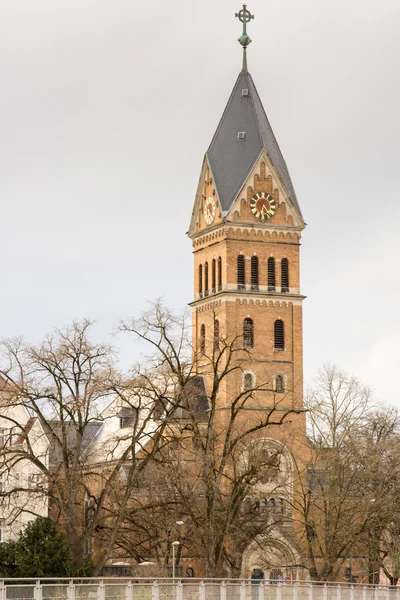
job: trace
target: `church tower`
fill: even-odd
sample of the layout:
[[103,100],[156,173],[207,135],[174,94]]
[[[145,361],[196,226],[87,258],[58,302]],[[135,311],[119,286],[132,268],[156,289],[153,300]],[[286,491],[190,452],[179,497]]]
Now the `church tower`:
[[[246,33],[246,24],[252,17],[245,5],[238,15],[244,27],[239,41],[243,47],[243,65],[203,162],[188,234],[193,242],[194,264],[194,299],[191,303],[193,314],[193,348],[199,374],[205,367],[202,357],[211,356],[214,342],[219,338],[240,340],[244,351],[240,369],[233,374],[229,384],[220,391],[220,406],[229,406],[230,399],[248,386],[253,386],[259,381],[269,381],[269,391],[265,392],[254,409],[280,402],[283,408],[301,408],[303,375],[302,360],[302,303],[304,298],[300,291],[300,240],[305,224],[288,169],[247,66],[246,49],[251,40]],[[305,417],[299,413],[297,424],[305,430]]]

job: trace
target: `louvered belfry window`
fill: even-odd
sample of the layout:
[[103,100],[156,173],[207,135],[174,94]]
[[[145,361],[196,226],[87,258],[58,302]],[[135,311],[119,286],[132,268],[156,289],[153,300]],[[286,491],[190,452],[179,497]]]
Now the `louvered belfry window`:
[[205,296],[207,296],[209,292],[208,281],[208,262],[206,262],[204,266],[204,292]]
[[268,260],[268,291],[275,291],[276,286],[275,265],[275,260],[273,257],[269,257]]
[[243,324],[243,346],[246,348],[253,348],[254,346],[254,327],[253,320],[250,318],[245,318]]
[[220,256],[218,259],[218,290],[221,291],[222,289],[222,259]]
[[216,261],[214,258],[212,261],[212,291],[215,292],[216,290]]
[[205,355],[206,348],[205,331],[205,326],[206,325],[202,324],[200,330],[200,351],[202,355]]
[[282,320],[279,319],[275,321],[274,326],[274,346],[275,350],[284,350],[285,346],[284,341],[284,324]]
[[220,334],[219,329],[219,322],[220,321],[216,320],[214,322],[214,351],[217,352],[218,352],[219,348]]
[[237,259],[237,279],[238,289],[245,289],[245,260],[243,255],[239,255]]
[[254,290],[258,290],[259,288],[259,269],[258,267],[259,265],[257,256],[252,256],[251,259],[251,289]]
[[289,292],[289,265],[288,260],[287,258],[283,258],[281,262],[281,291],[284,292]]
[[202,295],[203,289],[203,268],[202,264],[199,265],[198,282],[198,292],[201,296]]

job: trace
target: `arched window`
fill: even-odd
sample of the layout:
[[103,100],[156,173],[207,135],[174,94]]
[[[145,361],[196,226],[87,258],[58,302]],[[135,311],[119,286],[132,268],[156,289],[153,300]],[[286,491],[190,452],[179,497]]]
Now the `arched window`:
[[275,291],[276,287],[275,265],[275,260],[273,257],[269,257],[268,260],[268,291]]
[[281,262],[281,291],[284,292],[289,292],[289,267],[288,260],[287,258],[283,258]]
[[245,320],[244,318],[243,329],[243,346],[246,348],[253,348],[254,346],[254,327],[253,320],[250,318],[246,318]]
[[209,292],[208,281],[208,262],[206,262],[204,266],[204,295],[207,296]]
[[243,255],[239,255],[237,259],[237,281],[238,289],[245,289],[245,260]]
[[219,330],[219,322],[220,321],[216,320],[214,322],[214,352],[218,352],[219,350],[220,333]]
[[283,321],[279,319],[275,321],[274,326],[274,346],[275,350],[284,350],[285,348],[284,337],[284,325]]
[[212,292],[215,292],[216,290],[216,261],[214,258],[212,261]]
[[198,292],[202,297],[203,287],[203,268],[202,264],[199,265],[198,282]]
[[206,325],[202,324],[200,330],[200,351],[202,355],[205,355],[206,348],[205,331],[205,326]]
[[283,375],[277,375],[275,381],[275,391],[278,393],[283,393],[285,390],[284,379]]
[[258,257],[256,256],[252,256],[251,259],[251,289],[254,290],[258,290],[259,288],[259,276],[258,261]]
[[218,289],[219,291],[222,290],[222,259],[220,256],[218,259]]
[[246,391],[252,389],[254,386],[253,379],[253,375],[250,373],[245,373],[243,379],[243,387],[244,391]]

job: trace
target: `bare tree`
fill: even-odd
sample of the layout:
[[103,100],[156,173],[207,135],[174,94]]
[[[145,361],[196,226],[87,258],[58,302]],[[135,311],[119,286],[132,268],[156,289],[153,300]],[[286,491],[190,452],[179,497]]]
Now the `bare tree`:
[[[207,576],[217,576],[226,569],[235,574],[240,573],[243,550],[252,540],[268,536],[269,531],[288,519],[286,498],[288,491],[283,471],[279,482],[278,472],[285,461],[282,444],[271,445],[269,438],[276,438],[278,430],[302,410],[289,401],[287,394],[276,394],[268,375],[257,383],[238,390],[230,397],[229,406],[224,406],[221,400],[221,390],[243,369],[241,360],[249,354],[240,337],[219,336],[213,343],[209,356],[202,354],[200,366],[198,356],[194,355],[194,366],[182,363],[176,350],[185,346],[182,338],[166,339],[162,322],[171,320],[170,313],[157,304],[145,320],[123,324],[122,329],[139,337],[157,351],[150,361],[157,369],[161,365],[168,371],[178,387],[179,399],[177,407],[168,419],[168,425],[164,432],[166,442],[156,453],[160,471],[152,480],[139,503],[137,496],[129,503],[126,524],[118,539],[121,551],[128,554],[140,550],[140,557],[156,554],[163,562],[168,562],[171,539],[171,527],[178,514],[185,522],[185,532],[181,542],[205,561]],[[281,505],[273,504],[279,490]],[[165,527],[153,527],[164,518]],[[263,480],[271,483],[263,486]]]
[[[353,556],[365,564],[371,582],[379,581],[379,569],[384,565],[382,547],[382,541],[387,540],[390,522],[390,513],[393,508],[393,490],[398,477],[400,463],[398,453],[393,453],[395,439],[397,444],[398,414],[393,410],[377,411],[371,396],[370,390],[355,378],[347,375],[335,367],[323,367],[307,396],[305,404],[309,412],[309,432],[312,450],[308,464],[296,464],[300,488],[293,501],[312,578],[318,580],[335,580],[343,573],[344,565],[351,563]],[[359,576],[348,567],[347,576],[350,581]]]
[[[167,416],[173,411],[176,395],[162,369],[150,365],[134,367],[129,375],[124,376],[116,368],[114,350],[109,346],[92,342],[89,337],[91,321],[83,320],[64,330],[58,330],[38,346],[26,344],[20,340],[4,342],[1,374],[5,381],[2,397],[1,418],[8,423],[9,438],[0,451],[1,472],[6,474],[18,471],[20,465],[33,465],[40,475],[32,485],[20,480],[12,482],[1,493],[3,498],[15,498],[17,494],[49,498],[51,516],[58,521],[66,533],[75,564],[79,565],[90,551],[91,543],[107,526],[108,540],[97,548],[96,573],[102,568],[113,549],[118,530],[122,523],[128,499],[162,443],[166,420],[161,421],[155,416],[161,405]],[[118,510],[114,510],[111,519],[109,507],[113,500],[114,489],[123,474],[125,480],[119,499]],[[21,424],[16,416],[19,408],[27,410],[30,417],[28,423]],[[41,428],[33,441],[29,431],[34,423],[39,423]],[[31,503],[20,505],[20,510],[34,512],[35,508]],[[166,338],[168,325],[164,323]]]

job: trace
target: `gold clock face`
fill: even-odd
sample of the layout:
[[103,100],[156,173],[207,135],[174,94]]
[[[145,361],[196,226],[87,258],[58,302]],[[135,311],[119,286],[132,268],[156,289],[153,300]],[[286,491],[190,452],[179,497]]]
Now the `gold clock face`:
[[274,215],[276,210],[276,206],[274,198],[269,194],[265,192],[258,192],[252,196],[250,203],[251,212],[259,219],[262,221],[265,221],[269,219]]
[[213,196],[209,196],[205,201],[204,208],[204,218],[206,222],[208,225],[212,223],[213,222],[215,217],[217,204],[216,200]]

